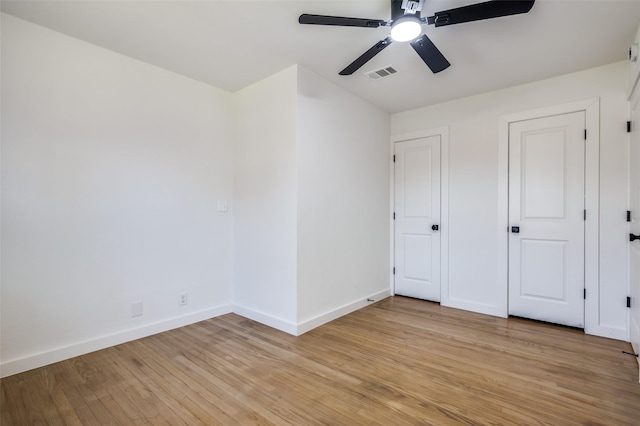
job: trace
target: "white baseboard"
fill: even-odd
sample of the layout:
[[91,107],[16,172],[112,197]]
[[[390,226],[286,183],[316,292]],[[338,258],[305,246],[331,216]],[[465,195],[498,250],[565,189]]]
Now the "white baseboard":
[[57,362],[138,339],[212,318],[232,312],[232,305],[225,305],[208,309],[165,320],[135,328],[92,339],[44,352],[0,363],[0,378],[37,368]]
[[329,322],[369,305],[373,302],[366,299],[370,299],[376,302],[385,298],[391,296],[391,291],[388,289],[342,306],[328,312],[307,320],[300,322],[297,326],[296,335],[300,335]]
[[585,334],[608,338],[617,340],[628,341],[627,328],[617,328],[601,325],[597,325],[584,328]]
[[[637,337],[634,336],[640,336],[640,324],[635,321],[632,316],[630,323],[631,330],[630,333],[631,338],[630,339],[633,350],[635,354],[640,354],[640,342],[633,340]],[[639,367],[639,383],[640,381],[640,358],[636,357]]]
[[446,300],[443,299],[441,302],[441,306],[449,307],[464,310],[483,314],[493,316],[505,318],[508,316],[500,306],[492,305],[485,304],[450,298]]
[[0,378],[16,374],[117,345],[195,323],[229,313],[233,312],[239,315],[295,336],[300,335],[320,326],[371,304],[370,299],[376,302],[390,296],[392,292],[388,289],[344,305],[325,313],[296,324],[243,306],[235,305],[225,305],[196,312],[131,329],[126,330],[43,352],[11,360],[0,362]]
[[239,315],[268,326],[295,336],[303,334],[317,327],[362,308],[372,303],[366,299],[378,301],[390,296],[391,292],[388,289],[347,304],[320,315],[296,324],[268,314],[254,310],[245,306],[234,305],[233,312]]
[[241,316],[252,320],[268,326],[295,336],[297,330],[295,324],[277,317],[239,305],[233,305],[233,312]]

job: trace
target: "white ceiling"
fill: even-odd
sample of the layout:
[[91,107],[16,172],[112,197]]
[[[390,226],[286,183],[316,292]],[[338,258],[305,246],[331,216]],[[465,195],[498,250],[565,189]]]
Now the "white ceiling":
[[[233,92],[297,63],[307,68],[391,113],[564,74],[625,59],[628,47],[640,22],[640,0],[538,0],[528,14],[442,27],[424,26],[424,30],[453,65],[439,74],[432,74],[408,44],[393,43],[352,76],[338,76],[339,71],[388,34],[388,28],[359,28],[301,25],[297,23],[298,15],[305,13],[384,19],[390,19],[390,2],[386,0],[284,0],[240,0],[108,1],[2,0],[2,11],[92,43]],[[422,16],[431,16],[434,12],[477,2],[462,0],[426,0]],[[392,64],[400,73],[385,79],[372,81],[362,73]]]

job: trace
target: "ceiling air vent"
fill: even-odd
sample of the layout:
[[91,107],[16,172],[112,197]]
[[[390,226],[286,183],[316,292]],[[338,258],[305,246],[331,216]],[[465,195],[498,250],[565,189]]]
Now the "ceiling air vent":
[[374,80],[378,80],[384,78],[389,77],[397,73],[398,71],[391,66],[388,66],[383,68],[365,73],[370,79]]

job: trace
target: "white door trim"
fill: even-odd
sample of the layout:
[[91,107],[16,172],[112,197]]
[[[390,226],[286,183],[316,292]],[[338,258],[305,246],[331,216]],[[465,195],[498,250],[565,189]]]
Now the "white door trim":
[[[637,62],[632,67],[632,82],[628,98],[628,116],[633,125],[634,116],[633,115],[634,110],[640,109],[640,86],[637,85],[640,80],[640,69]],[[633,211],[634,207],[632,203],[634,200],[632,194],[633,189],[632,162],[632,137],[633,127],[631,132],[627,133],[627,174],[629,183],[627,187],[627,211]],[[640,332],[640,324],[633,313],[633,304],[632,309],[627,309],[627,341],[631,342],[633,350],[636,354],[640,353],[640,346],[636,338]],[[636,291],[635,284],[632,280],[632,273],[633,263],[632,252],[634,243],[628,241],[627,246],[627,294],[631,297],[633,302]],[[626,229],[626,234],[631,234],[633,230],[632,223],[628,221]],[[640,366],[640,358],[636,358],[639,366]]]
[[390,202],[389,206],[390,230],[390,275],[389,279],[391,294],[394,294],[394,280],[393,269],[395,262],[395,230],[393,218],[394,207],[394,166],[393,159],[395,142],[405,141],[433,136],[440,136],[441,144],[441,156],[440,160],[441,180],[441,201],[440,205],[441,211],[440,231],[441,235],[441,258],[440,262],[441,278],[441,303],[445,306],[445,299],[448,303],[449,284],[448,257],[449,224],[448,205],[449,171],[449,130],[448,126],[444,126],[428,130],[392,135],[390,139]]
[[613,334],[611,329],[599,324],[599,188],[600,104],[599,97],[586,100],[501,116],[499,122],[498,210],[498,270],[500,294],[503,295],[498,306],[505,318],[508,314],[508,173],[509,161],[508,148],[510,123],[537,118],[580,111],[585,111],[587,136],[585,155],[585,206],[587,213],[585,228],[585,287],[587,294],[585,302],[585,333],[615,338],[622,338]]

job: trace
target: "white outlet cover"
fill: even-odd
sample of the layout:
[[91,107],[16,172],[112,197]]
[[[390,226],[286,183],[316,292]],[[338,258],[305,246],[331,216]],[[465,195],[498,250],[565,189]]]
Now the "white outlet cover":
[[217,211],[220,212],[227,212],[228,210],[228,202],[225,200],[218,200],[217,203]]
[[143,302],[141,301],[137,301],[132,303],[132,317],[135,317],[142,316],[143,312]]

